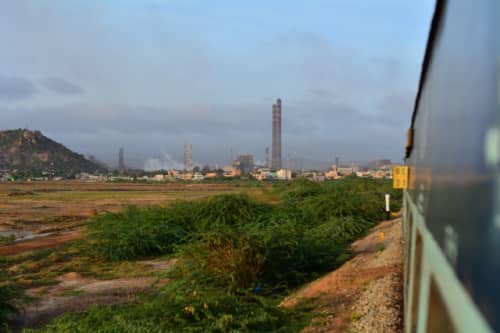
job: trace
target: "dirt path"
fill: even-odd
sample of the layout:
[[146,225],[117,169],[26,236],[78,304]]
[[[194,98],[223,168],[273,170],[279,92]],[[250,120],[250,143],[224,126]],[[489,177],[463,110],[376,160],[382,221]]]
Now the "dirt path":
[[[22,328],[34,328],[42,326],[57,316],[64,313],[72,311],[81,311],[94,304],[108,305],[132,302],[138,294],[152,288],[161,286],[168,282],[167,280],[159,280],[154,276],[131,278],[124,278],[109,280],[100,280],[90,277],[84,277],[75,272],[70,272],[62,275],[57,278],[58,284],[50,286],[44,286],[27,290],[26,295],[35,299],[35,301],[25,305],[21,310],[20,314],[13,321],[13,325],[18,331]],[[140,262],[149,266],[152,273],[157,272],[163,272],[167,270],[175,264],[176,260],[162,261],[155,260]]]
[[320,332],[385,333],[401,331],[402,283],[403,254],[401,232],[401,218],[379,224],[369,235],[353,244],[355,256],[335,271],[309,284],[285,300],[282,305],[286,307],[292,307],[303,301],[313,301],[315,317],[310,325],[303,330],[303,333]]

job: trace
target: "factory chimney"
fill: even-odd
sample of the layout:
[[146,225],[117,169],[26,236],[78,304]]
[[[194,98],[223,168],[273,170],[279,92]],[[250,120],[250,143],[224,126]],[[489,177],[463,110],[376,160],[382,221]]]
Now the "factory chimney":
[[183,158],[184,156],[183,163],[183,172],[185,173],[187,170],[187,163],[188,165],[187,156],[187,145],[188,144],[184,143],[184,153]]
[[277,170],[282,169],[281,150],[281,115],[282,107],[280,98],[278,98],[276,104],[273,104],[272,111],[272,169]]
[[118,160],[118,170],[121,174],[122,173],[126,171],[126,168],[124,160],[124,149],[122,148],[119,149]]
[[193,169],[193,148],[192,144],[190,144],[189,151],[189,171],[192,171]]

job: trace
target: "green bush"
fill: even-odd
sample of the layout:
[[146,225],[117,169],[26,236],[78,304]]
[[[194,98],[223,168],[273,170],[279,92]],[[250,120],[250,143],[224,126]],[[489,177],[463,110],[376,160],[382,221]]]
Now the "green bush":
[[336,242],[331,239],[327,233],[314,232],[317,227],[311,227],[306,224],[288,223],[271,225],[263,235],[264,242],[263,247],[265,260],[263,266],[262,280],[268,285],[274,286],[277,290],[292,288],[306,282],[319,275],[335,268],[338,262],[337,258],[342,255],[348,250],[346,242]]
[[197,228],[203,231],[230,228],[237,228],[249,224],[257,224],[266,220],[273,209],[270,205],[260,204],[251,199],[246,194],[231,194],[229,195],[220,195],[212,197],[206,202],[202,204],[197,212],[196,221]]
[[191,215],[197,205],[193,204],[180,203],[169,208],[154,207],[146,208],[129,207],[120,213],[109,213],[97,216],[88,226],[88,237],[89,241],[88,248],[92,255],[110,260],[127,260],[172,253],[176,245],[188,241],[192,234],[193,223]]
[[261,241],[242,232],[227,230],[221,230],[218,232],[212,232],[204,234],[198,241],[188,244],[182,248],[181,256],[186,259],[192,276],[199,280],[204,279],[208,284],[232,291],[254,287],[262,272],[262,267],[264,259],[262,249],[263,245]]

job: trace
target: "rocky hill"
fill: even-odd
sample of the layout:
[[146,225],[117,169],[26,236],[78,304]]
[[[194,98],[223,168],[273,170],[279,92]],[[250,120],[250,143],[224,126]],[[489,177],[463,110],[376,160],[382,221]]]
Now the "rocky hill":
[[20,176],[34,177],[45,176],[56,176],[71,177],[80,172],[93,173],[107,171],[101,166],[88,160],[82,155],[76,153],[43,135],[40,131],[32,131],[23,129],[0,131],[0,171],[11,173]]

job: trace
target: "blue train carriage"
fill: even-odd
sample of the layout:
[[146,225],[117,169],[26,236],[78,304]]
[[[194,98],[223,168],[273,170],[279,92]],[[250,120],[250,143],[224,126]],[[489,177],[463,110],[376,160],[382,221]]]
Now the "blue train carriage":
[[405,332],[457,332],[472,333],[500,331],[500,1],[494,0],[437,1],[425,53],[417,96],[407,140],[405,166],[394,168],[394,187],[404,188],[403,230],[405,241],[405,261],[404,310]]

